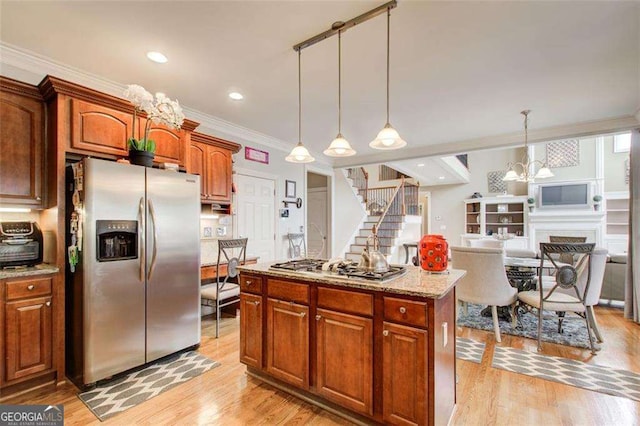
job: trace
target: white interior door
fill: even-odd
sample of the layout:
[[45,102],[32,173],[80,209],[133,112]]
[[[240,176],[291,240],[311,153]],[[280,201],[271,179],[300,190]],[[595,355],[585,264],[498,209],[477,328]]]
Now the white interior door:
[[321,258],[323,259],[327,258],[327,251],[326,242],[328,226],[327,225],[327,188],[313,188],[308,190],[307,199],[308,197],[307,220],[307,244],[309,257]]
[[235,179],[237,190],[236,198],[237,206],[236,206],[238,237],[248,237],[247,250],[247,255],[259,256],[259,262],[275,261],[275,221],[274,217],[275,203],[275,184],[273,180],[244,175],[236,175]]

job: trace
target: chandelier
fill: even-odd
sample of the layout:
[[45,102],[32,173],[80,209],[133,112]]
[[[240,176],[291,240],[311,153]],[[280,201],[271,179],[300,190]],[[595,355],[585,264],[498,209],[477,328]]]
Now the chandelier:
[[[507,164],[508,170],[503,179],[503,181],[512,181],[532,183],[537,179],[542,179],[555,176],[548,167],[546,163],[539,160],[533,160],[529,157],[528,144],[528,116],[531,111],[529,110],[525,110],[520,112],[524,117],[525,142],[524,151],[524,155],[521,162],[511,163]],[[536,174],[534,172],[536,166],[540,167]]]

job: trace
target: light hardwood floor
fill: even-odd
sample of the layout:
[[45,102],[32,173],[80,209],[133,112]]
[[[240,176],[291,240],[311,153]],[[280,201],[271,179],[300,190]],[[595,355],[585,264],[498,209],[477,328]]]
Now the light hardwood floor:
[[[213,338],[215,323],[209,317],[203,320],[201,353],[219,362],[223,365],[101,423],[95,417],[76,396],[77,389],[68,383],[57,389],[49,389],[16,398],[4,403],[65,404],[65,425],[103,424],[108,425],[203,425],[210,424],[233,425],[279,424],[288,425],[344,425],[350,423],[325,411],[314,407],[245,375],[245,368],[238,360],[238,344],[239,338],[238,319],[227,317],[221,321],[221,338]],[[460,327],[456,330],[458,335],[485,342],[487,346],[481,365],[458,360],[457,366],[459,377],[457,410],[452,420],[453,425],[640,425],[640,403],[624,398],[610,396],[492,368],[491,361],[496,344],[493,333]],[[544,343],[544,354],[561,356],[586,362],[640,372],[640,326],[624,319],[621,310],[601,307],[595,311],[606,340],[601,351],[594,357],[586,350]],[[536,352],[536,341],[503,334],[501,346],[510,346]]]

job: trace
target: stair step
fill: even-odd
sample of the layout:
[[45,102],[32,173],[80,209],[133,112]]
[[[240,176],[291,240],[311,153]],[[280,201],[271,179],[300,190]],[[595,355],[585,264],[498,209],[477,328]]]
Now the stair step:
[[[390,246],[394,245],[394,242],[395,238],[393,237],[382,237],[378,235],[379,241],[381,245]],[[356,236],[354,245],[355,244],[360,245],[366,245],[366,240],[367,242],[368,235],[364,236]]]
[[[402,228],[403,224],[402,222],[384,222],[377,228],[381,230],[386,229],[396,230]],[[377,221],[365,221],[363,224],[361,229],[369,229],[369,230],[373,228],[373,226],[377,224]]]
[[[399,234],[399,230],[391,229],[379,229],[377,233],[378,237],[391,238],[396,238]],[[358,237],[367,237],[372,234],[371,233],[371,229],[360,229]]]
[[[362,253],[362,252],[366,246],[367,245],[351,244],[350,247],[350,252],[355,253]],[[386,254],[390,254],[391,248],[390,246],[386,246],[380,245],[379,250],[381,253]]]

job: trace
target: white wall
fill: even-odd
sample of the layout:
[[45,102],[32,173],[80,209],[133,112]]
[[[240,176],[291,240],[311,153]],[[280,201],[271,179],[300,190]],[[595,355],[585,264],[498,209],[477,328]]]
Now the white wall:
[[604,152],[604,192],[612,192],[629,191],[629,185],[625,181],[626,166],[625,162],[629,157],[629,152],[621,153],[614,153],[613,136],[607,136],[603,138]]
[[[424,199],[424,192],[431,191],[431,233],[444,235],[450,245],[456,246],[460,244],[460,235],[465,233],[464,224],[465,220],[463,200],[471,197],[474,192],[480,192],[484,197],[497,195],[488,193],[488,186],[487,173],[491,171],[505,170],[508,163],[521,160],[523,149],[505,149],[501,150],[474,151],[467,154],[470,174],[470,182],[465,184],[445,185],[421,187],[420,199]],[[521,184],[508,183],[508,193],[515,195],[526,195],[526,186]]]

